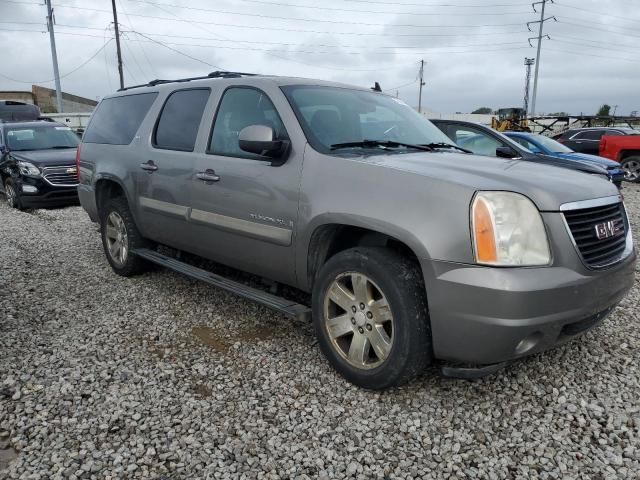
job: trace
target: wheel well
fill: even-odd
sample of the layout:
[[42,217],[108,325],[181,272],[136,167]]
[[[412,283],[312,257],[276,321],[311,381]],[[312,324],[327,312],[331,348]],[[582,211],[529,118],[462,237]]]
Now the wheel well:
[[629,157],[634,156],[640,156],[640,150],[626,150],[620,153],[620,161],[622,161]]
[[357,246],[380,247],[386,247],[414,260],[420,268],[417,257],[410,247],[403,242],[389,235],[372,230],[348,225],[331,224],[318,227],[314,232],[311,239],[307,259],[307,277],[309,286],[312,287],[320,269],[331,257],[340,252]]
[[96,185],[95,189],[96,193],[96,205],[99,212],[108,200],[121,196],[126,198],[123,188],[116,182],[111,180],[99,180]]

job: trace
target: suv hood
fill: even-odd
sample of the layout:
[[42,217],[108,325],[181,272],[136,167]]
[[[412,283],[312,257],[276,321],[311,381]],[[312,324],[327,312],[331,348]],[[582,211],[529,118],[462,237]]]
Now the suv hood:
[[29,162],[37,166],[75,165],[76,148],[71,148],[67,149],[36,150],[26,151],[11,151],[11,156],[16,160]]
[[520,193],[530,198],[541,211],[558,211],[560,206],[565,203],[610,196],[619,195],[618,189],[602,175],[593,175],[554,166],[538,164],[530,161],[518,160],[444,152],[393,154],[369,156],[363,161],[382,166],[412,173],[435,179],[462,185],[474,190],[499,190]]

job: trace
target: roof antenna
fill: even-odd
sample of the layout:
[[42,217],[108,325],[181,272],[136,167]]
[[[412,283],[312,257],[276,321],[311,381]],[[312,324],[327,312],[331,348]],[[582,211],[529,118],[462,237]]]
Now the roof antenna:
[[377,92],[382,92],[381,86],[380,86],[379,82],[376,81],[374,85],[375,86],[370,89]]

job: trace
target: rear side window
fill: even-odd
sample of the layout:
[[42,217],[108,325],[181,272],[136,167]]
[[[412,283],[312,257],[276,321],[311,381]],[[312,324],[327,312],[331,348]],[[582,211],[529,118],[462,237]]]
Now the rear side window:
[[167,99],[160,114],[153,137],[153,145],[158,148],[185,151],[193,151],[203,112],[210,94],[210,89],[190,89],[173,92]]
[[587,140],[600,140],[604,133],[602,130],[588,130],[579,133],[572,139]]
[[98,106],[83,137],[83,143],[126,145],[130,143],[138,130],[143,120],[157,96],[156,92],[115,97],[104,99]]

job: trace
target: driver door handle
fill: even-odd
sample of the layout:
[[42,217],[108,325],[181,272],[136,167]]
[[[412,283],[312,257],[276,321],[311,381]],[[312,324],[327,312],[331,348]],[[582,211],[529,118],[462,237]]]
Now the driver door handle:
[[150,173],[152,173],[158,170],[158,166],[151,160],[150,160],[145,163],[140,164],[140,168]]
[[210,169],[206,170],[202,172],[198,172],[195,177],[205,182],[216,182],[220,180],[220,176],[216,175],[214,170]]

